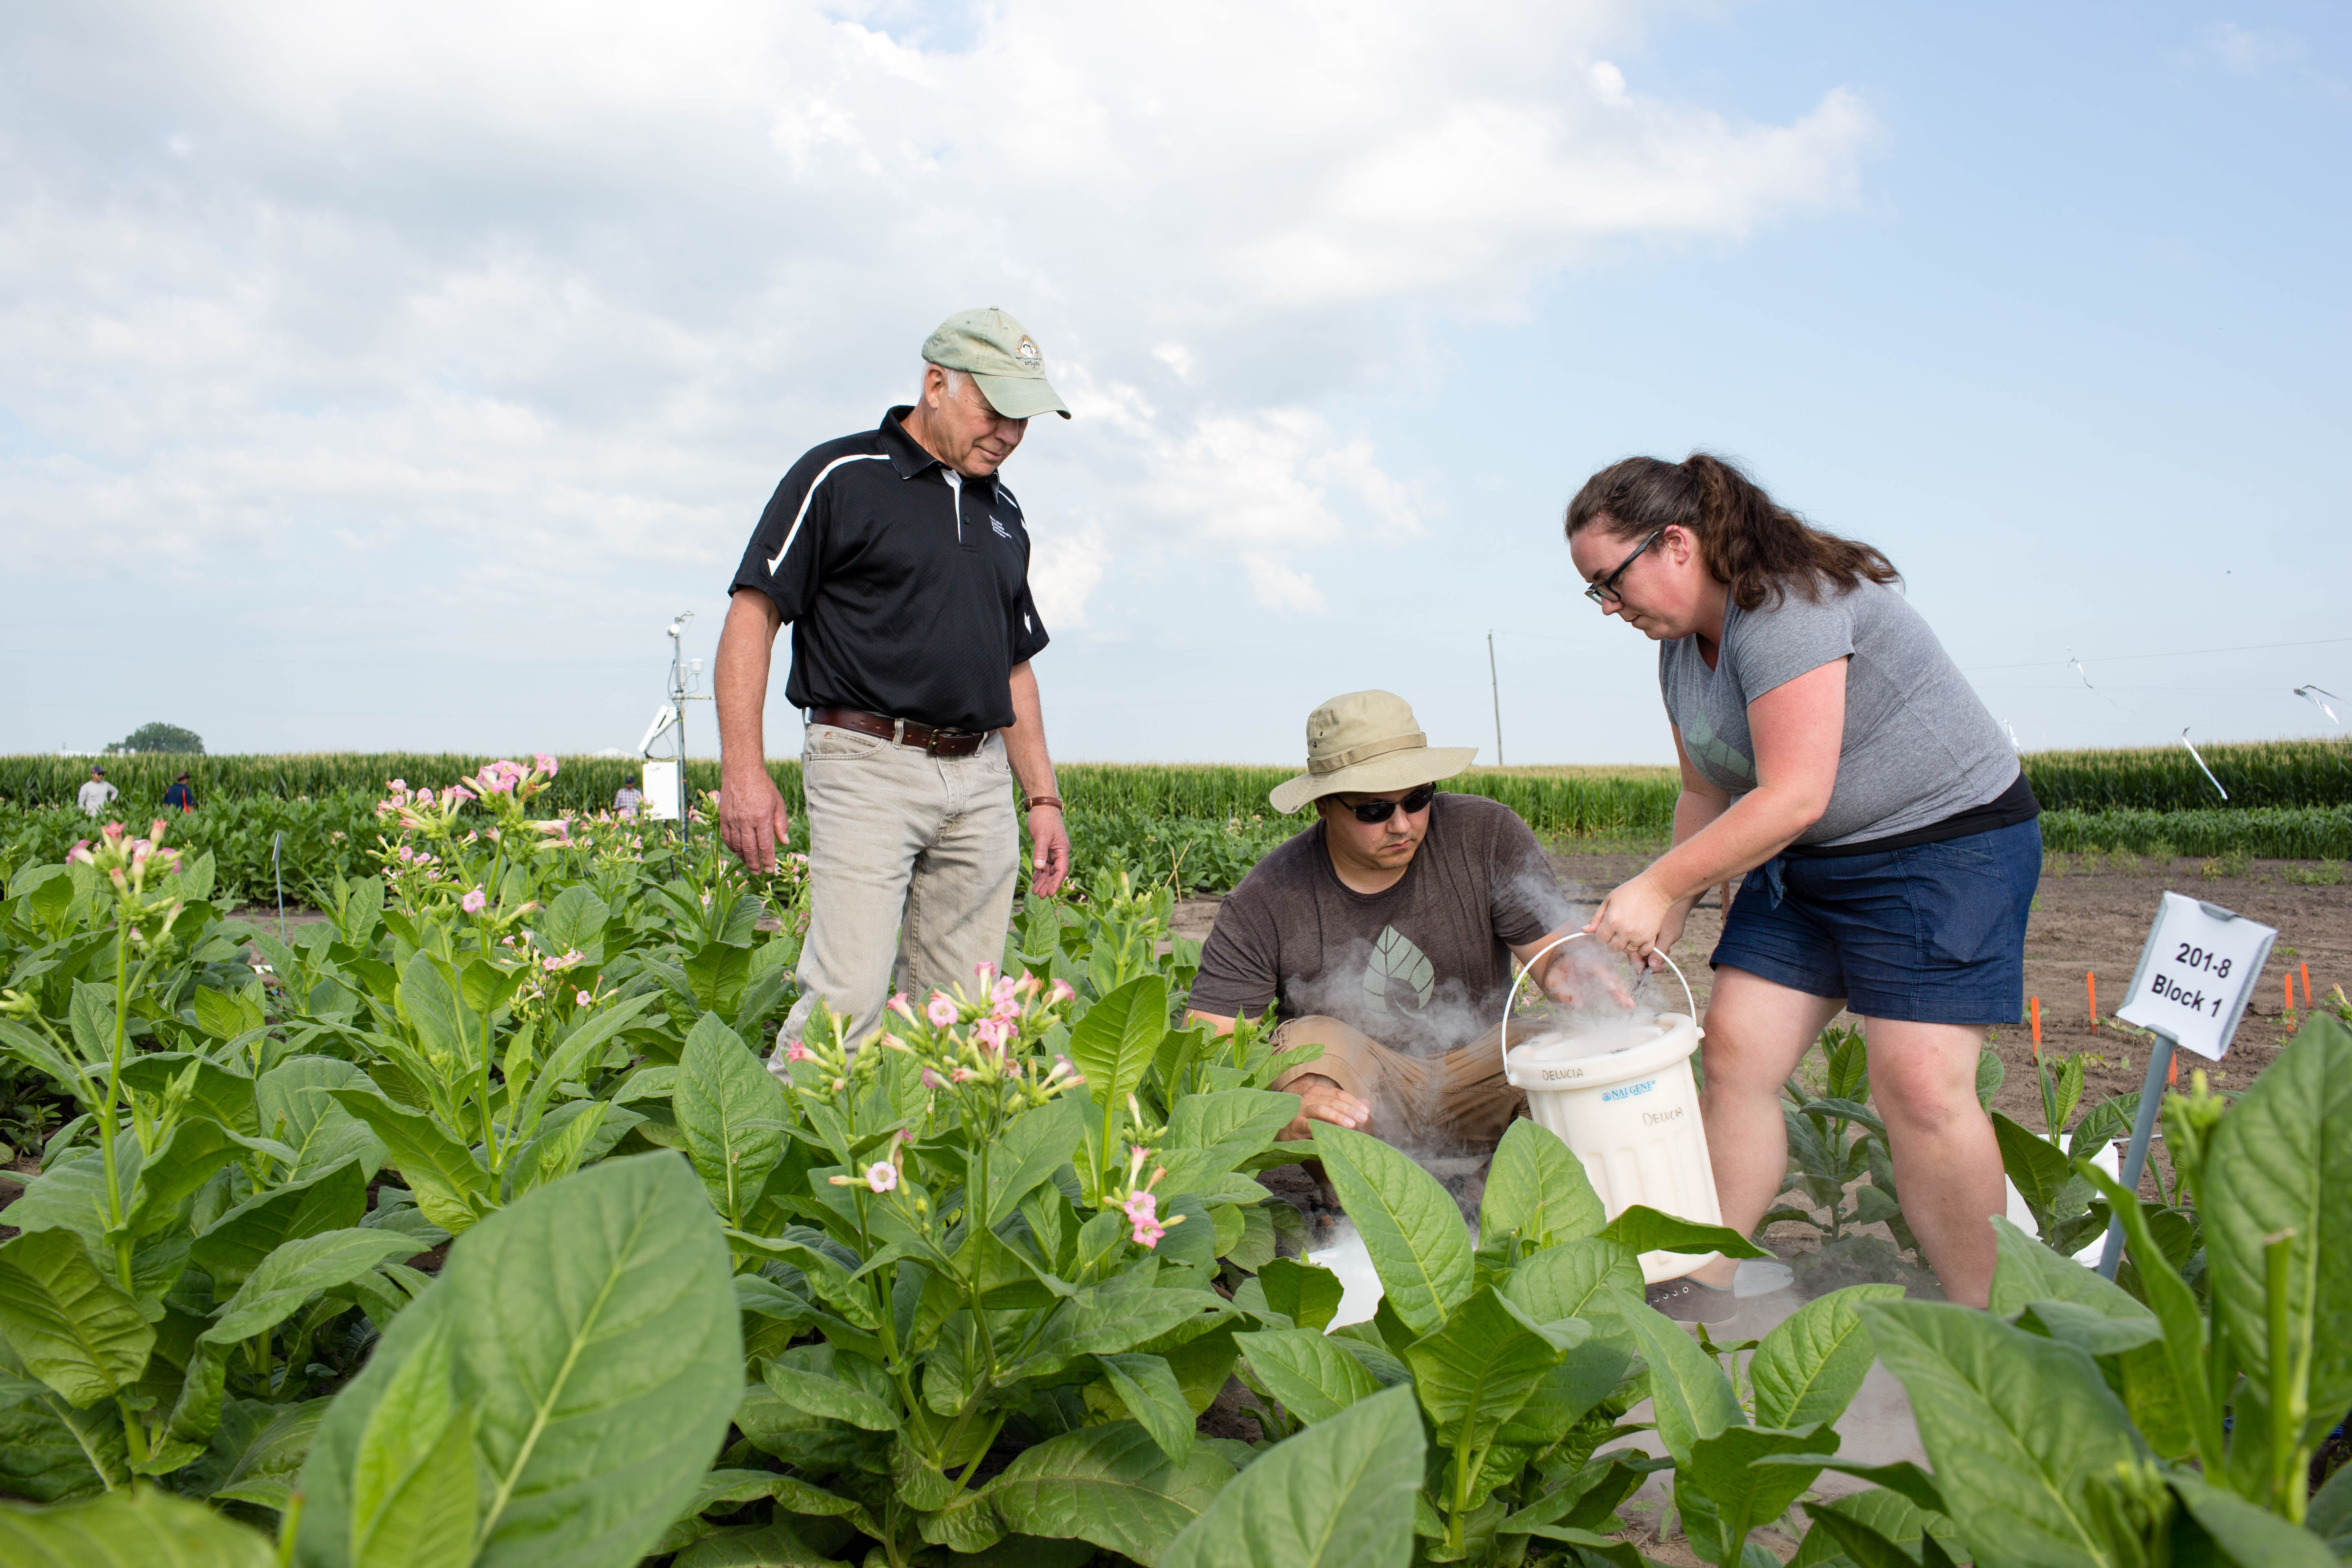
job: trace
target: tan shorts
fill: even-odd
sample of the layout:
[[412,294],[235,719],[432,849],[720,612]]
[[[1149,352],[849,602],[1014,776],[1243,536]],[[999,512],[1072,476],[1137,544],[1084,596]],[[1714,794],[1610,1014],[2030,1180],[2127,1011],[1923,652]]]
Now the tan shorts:
[[1498,1028],[1435,1059],[1417,1058],[1391,1049],[1335,1017],[1308,1015],[1282,1024],[1273,1040],[1277,1052],[1312,1044],[1324,1047],[1319,1059],[1280,1075],[1272,1087],[1280,1091],[1306,1074],[1321,1075],[1374,1108],[1368,1131],[1386,1142],[1428,1152],[1488,1153],[1526,1106],[1525,1091],[1510,1086],[1504,1078]]

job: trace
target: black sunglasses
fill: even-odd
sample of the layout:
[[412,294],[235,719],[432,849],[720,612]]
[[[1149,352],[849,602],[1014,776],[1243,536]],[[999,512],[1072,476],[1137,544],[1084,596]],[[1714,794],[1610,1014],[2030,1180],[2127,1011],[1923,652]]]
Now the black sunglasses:
[[1583,591],[1584,596],[1604,608],[1620,601],[1617,584],[1633,562],[1654,544],[1662,536],[1666,525],[1653,531],[1608,574],[1587,586]]
[[1433,784],[1425,784],[1413,789],[1400,800],[1375,800],[1348,805],[1359,822],[1368,825],[1375,825],[1387,821],[1400,807],[1409,815],[1429,809],[1436,793]]

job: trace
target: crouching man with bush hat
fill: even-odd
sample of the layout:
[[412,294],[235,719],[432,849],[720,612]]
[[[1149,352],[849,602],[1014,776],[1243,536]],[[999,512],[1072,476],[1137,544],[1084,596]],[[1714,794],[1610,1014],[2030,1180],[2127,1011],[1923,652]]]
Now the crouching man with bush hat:
[[[1381,690],[1335,697],[1308,716],[1308,770],[1270,792],[1273,806],[1286,815],[1312,802],[1317,820],[1264,858],[1220,906],[1191,995],[1192,1017],[1229,1032],[1237,1016],[1276,1009],[1277,1051],[1319,1045],[1322,1057],[1276,1079],[1275,1089],[1300,1095],[1301,1113],[1284,1136],[1304,1139],[1318,1119],[1427,1153],[1486,1152],[1526,1103],[1502,1075],[1497,1027],[1515,965],[1576,925],[1533,831],[1507,806],[1484,796],[1436,792],[1434,784],[1464,771],[1476,748],[1432,748],[1404,700]],[[1566,948],[1547,956],[1536,977],[1556,1000],[1574,1000]]]
[[722,753],[721,837],[751,870],[772,871],[790,823],[764,759],[763,713],[773,641],[785,622],[793,626],[787,700],[806,715],[803,778],[810,825],[811,922],[796,973],[803,992],[780,1033],[779,1048],[796,1043],[818,1003],[849,1022],[856,1041],[877,1026],[898,958],[909,991],[972,984],[976,964],[1001,961],[1020,859],[1013,781],[1024,795],[1038,895],[1050,896],[1066,877],[1070,855],[1031,660],[1049,641],[1028,589],[1030,543],[1021,506],[999,475],[1034,415],[1069,412],[1046,380],[1039,346],[1010,314],[992,309],[960,312],[929,336],[917,401],[887,410],[877,429],[821,444],[795,463],[771,500],[737,572],[714,674]]

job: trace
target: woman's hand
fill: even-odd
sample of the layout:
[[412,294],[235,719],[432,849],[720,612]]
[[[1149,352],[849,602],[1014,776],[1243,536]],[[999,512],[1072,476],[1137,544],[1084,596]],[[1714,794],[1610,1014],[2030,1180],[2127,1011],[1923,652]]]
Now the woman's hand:
[[1654,952],[1680,935],[1680,920],[1672,921],[1673,931],[1667,930],[1675,901],[1645,871],[1610,892],[1592,920],[1582,929],[1601,943],[1635,960],[1645,960],[1652,969],[1662,966]]

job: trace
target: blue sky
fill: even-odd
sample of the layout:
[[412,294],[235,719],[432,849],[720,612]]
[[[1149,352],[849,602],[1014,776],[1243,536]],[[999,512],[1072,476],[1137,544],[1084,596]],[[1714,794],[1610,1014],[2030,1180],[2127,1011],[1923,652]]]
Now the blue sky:
[[1558,516],[1584,476],[1626,452],[1731,454],[1789,505],[1885,548],[1948,647],[2026,748],[2336,732],[2292,687],[2352,691],[2344,446],[2351,26],[2323,6],[1526,5],[1444,17],[1423,6],[1196,5],[1181,17],[1016,1],[989,9],[427,7],[398,28],[358,7],[17,7],[0,33],[0,540],[12,558],[0,751],[96,746],[153,717],[190,724],[219,750],[589,749],[633,744],[660,691],[668,616],[692,607],[688,650],[708,656],[742,540],[792,458],[906,398],[921,336],[953,308],[1002,303],[1032,328],[1080,418],[1039,425],[1007,472],[1031,519],[1054,643],[1037,665],[1064,758],[1289,761],[1320,698],[1369,685],[1404,692],[1435,739],[1494,748],[1486,636],[1494,631],[1508,763],[1664,761],[1651,645],[1578,598]]

